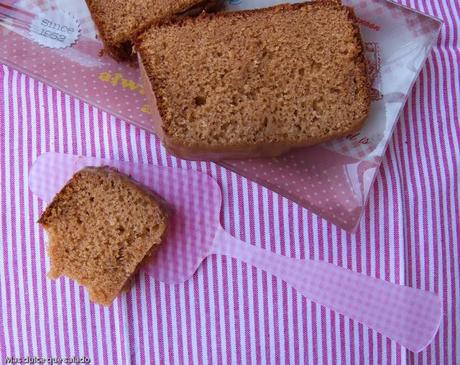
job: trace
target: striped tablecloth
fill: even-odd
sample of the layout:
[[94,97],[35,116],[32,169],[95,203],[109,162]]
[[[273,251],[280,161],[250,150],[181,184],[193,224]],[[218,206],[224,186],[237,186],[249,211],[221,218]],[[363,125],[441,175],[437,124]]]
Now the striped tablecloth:
[[[460,294],[459,275],[460,199],[459,42],[460,4],[458,0],[407,0],[402,3],[442,18],[445,23],[438,43],[414,88],[388,150],[357,235],[349,234],[274,193],[212,163],[192,163],[178,160],[166,154],[155,137],[5,66],[0,66],[0,228],[0,364],[9,356],[43,358],[85,356],[94,364],[406,364],[460,364]],[[223,225],[235,236],[281,254],[299,258],[308,257],[324,260],[373,276],[439,293],[443,300],[444,314],[440,330],[431,346],[419,354],[411,353],[373,331],[309,301],[279,280],[233,259],[215,255],[207,259],[192,279],[182,285],[169,286],[153,280],[142,273],[137,276],[134,289],[123,295],[109,309],[91,304],[83,289],[66,278],[53,282],[45,277],[50,265],[46,256],[44,233],[35,222],[45,205],[28,191],[28,171],[34,160],[45,150],[198,169],[217,177],[224,195]]]

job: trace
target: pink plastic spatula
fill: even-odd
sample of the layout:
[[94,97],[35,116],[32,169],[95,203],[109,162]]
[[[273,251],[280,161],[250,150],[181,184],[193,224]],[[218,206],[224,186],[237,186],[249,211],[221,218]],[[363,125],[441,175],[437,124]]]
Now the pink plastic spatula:
[[30,189],[45,201],[50,202],[75,172],[86,166],[111,166],[131,176],[136,180],[155,191],[168,201],[173,212],[165,242],[146,268],[147,272],[158,280],[171,284],[184,282],[193,275],[204,258],[212,254],[219,254],[231,256],[274,275],[285,281],[309,299],[336,311],[377,331],[409,349],[418,352],[430,343],[438,329],[441,316],[441,303],[438,297],[433,293],[394,284],[345,269],[329,263],[306,259],[302,260],[282,256],[236,239],[224,230],[220,223],[220,212],[222,200],[220,187],[214,179],[205,174],[194,171],[114,161],[52,153],[41,155],[33,166],[30,175]]

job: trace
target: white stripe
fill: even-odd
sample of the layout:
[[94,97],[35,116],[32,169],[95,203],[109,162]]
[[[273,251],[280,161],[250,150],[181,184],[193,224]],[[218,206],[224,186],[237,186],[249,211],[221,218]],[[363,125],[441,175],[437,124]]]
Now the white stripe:
[[[110,137],[108,133],[108,123],[109,123],[106,112],[102,112],[102,139],[103,147],[104,147],[103,151],[105,158],[110,159],[110,146],[109,139]],[[102,158],[102,154],[101,152],[101,156]]]
[[136,148],[137,144],[136,139],[136,127],[132,126],[133,125],[128,125],[127,132],[129,135],[124,139],[128,141],[128,137],[129,139],[129,145],[128,142],[126,144],[131,146],[132,154],[132,158],[131,162],[138,163],[139,163],[138,148]]
[[63,97],[62,93],[58,90],[56,90],[56,109],[57,109],[56,113],[56,117],[58,121],[58,146],[55,146],[55,150],[60,152],[62,153],[63,152],[64,140],[63,125],[64,121],[63,120],[63,116],[62,103]]
[[[217,287],[219,317],[220,321],[219,325],[220,327],[220,331],[221,355],[223,364],[229,363],[229,359],[225,356],[227,356],[227,346],[225,330],[226,327],[225,322],[225,315],[223,291],[223,274],[222,256],[217,255],[216,260],[217,277],[215,278]],[[215,164],[211,164],[211,170],[213,176],[217,176],[217,168]],[[226,187],[226,176],[224,170],[221,176],[222,176],[222,185]],[[225,194],[224,189],[222,189],[222,195],[224,198]],[[224,210],[224,216],[225,214],[225,208]]]
[[[240,260],[236,260],[236,269],[237,275],[236,275],[238,295],[239,300],[238,305],[238,315],[240,331],[240,341],[239,343],[240,347],[241,361],[243,364],[247,364],[246,355],[247,354],[245,337],[246,331],[246,325],[244,315],[244,301],[243,284],[242,263]],[[241,236],[240,220],[239,215],[239,205],[238,194],[237,175],[233,173],[231,175],[231,186],[233,198],[233,209],[235,233],[235,237],[240,238]],[[248,271],[252,267],[248,264]]]
[[177,317],[176,308],[177,305],[176,300],[176,285],[169,285],[170,293],[170,300],[171,316],[170,320],[172,324],[172,339],[167,339],[172,341],[173,349],[173,353],[174,357],[172,363],[176,364],[179,363],[179,359],[178,336],[178,328],[179,322]]
[[73,102],[73,109],[74,113],[73,114],[74,120],[72,125],[75,129],[74,132],[72,127],[72,130],[75,136],[76,141],[77,153],[79,155],[83,155],[82,144],[82,135],[81,124],[80,107],[80,103],[81,103],[78,99],[74,99]]
[[101,156],[101,144],[103,147],[103,143],[101,143],[101,139],[100,135],[101,127],[104,128],[102,121],[99,118],[98,111],[94,106],[90,106],[92,114],[92,118],[89,122],[93,124],[93,130],[94,135],[92,139],[94,140],[95,152],[94,151],[95,156],[100,158]]
[[121,342],[122,330],[118,315],[118,314],[121,309],[121,298],[114,300],[113,306],[114,320],[115,332],[116,336],[115,337],[116,345],[115,347],[117,355],[117,359],[121,361],[125,361],[125,359],[123,359]]
[[[395,249],[396,241],[401,239],[392,234],[395,230],[395,219],[398,219],[396,222],[401,222],[398,218],[400,210],[394,211],[397,209],[394,207],[393,200],[394,194],[397,193],[393,191],[391,171],[389,165],[389,164],[384,163],[384,171],[386,178],[387,186],[388,214],[389,250],[389,280],[394,283],[396,279],[396,254]],[[387,244],[383,241],[383,247]]]
[[168,341],[169,337],[168,336],[167,327],[168,321],[171,319],[167,317],[166,304],[166,295],[165,284],[161,282],[161,283],[157,284],[159,285],[160,293],[160,307],[162,319],[162,331],[163,345],[164,359],[164,363],[167,364],[171,363],[169,358]]
[[182,344],[182,351],[183,361],[185,365],[190,363],[189,359],[189,355],[187,347],[188,334],[187,331],[186,316],[187,310],[185,302],[185,287],[182,283],[179,287],[179,301],[181,317],[181,330],[180,332]]
[[[284,324],[285,320],[284,316],[283,299],[283,283],[282,278],[272,276],[272,280],[276,283],[277,291],[277,301],[278,323],[275,323],[275,333],[278,333],[278,337],[280,353],[278,354],[280,363],[286,363],[286,351],[284,347],[284,340],[285,328]],[[281,255],[283,242],[281,238],[280,226],[282,223],[281,217],[279,215],[279,203],[278,194],[271,193],[273,200],[273,219],[275,246],[275,252]]]
[[160,283],[152,279],[150,282],[150,292],[152,297],[151,300],[152,300],[151,307],[152,307],[151,312],[151,319],[153,334],[152,332],[153,342],[152,346],[154,353],[154,364],[160,364],[161,362],[159,351],[160,346],[159,343],[159,338],[160,334],[159,333],[160,329],[158,323],[159,323],[158,318],[157,308],[155,294],[156,287]]
[[[377,277],[377,265],[376,258],[377,253],[376,249],[375,244],[377,240],[375,229],[375,223],[369,225],[369,233],[370,241],[369,243],[371,248],[370,253],[370,268],[371,276]],[[378,364],[378,358],[379,350],[377,334],[376,330],[372,330],[372,350],[373,358],[372,360],[374,364]],[[369,201],[369,210],[371,217],[375,216],[375,212],[377,211],[377,200],[381,190],[376,190],[379,192],[376,194],[373,188]],[[355,356],[360,356],[356,349],[359,345],[359,336],[355,336]],[[375,181],[376,186],[378,187],[380,176],[379,174]],[[358,324],[359,323],[355,322],[355,335],[358,331]],[[364,325],[363,331],[367,331],[368,327]],[[366,261],[369,258],[365,255]],[[352,257],[356,257],[353,252]],[[375,219],[371,218],[372,221],[379,219]],[[352,270],[355,270],[354,266]]]
[[[385,231],[386,227],[385,220],[385,210],[384,199],[392,200],[390,195],[385,196],[383,185],[383,181],[384,177],[381,175],[376,179],[376,183],[378,191],[378,205],[375,206],[378,211],[379,234],[374,242],[379,242],[379,250],[378,254],[380,269],[379,275],[381,280],[386,280],[385,273],[385,250],[387,244],[391,246],[395,243],[390,241],[388,242],[385,241]],[[382,361],[386,361],[387,357],[387,348],[386,343],[387,339],[386,336],[382,335],[382,344],[380,348],[382,359]],[[363,344],[364,349],[368,349],[367,344]],[[373,256],[373,258],[377,259],[377,256]],[[391,257],[390,259],[390,269],[391,267]],[[364,332],[366,329],[364,327]]]
[[[31,110],[31,123],[32,129],[31,133],[33,136],[37,136],[37,126],[39,121],[37,119],[36,103],[34,99],[37,89],[33,80],[31,79],[29,83],[30,89],[30,94],[32,99],[30,104]],[[34,242],[30,243],[34,245],[35,258],[38,262],[42,263],[40,253],[41,249],[39,232],[39,228],[37,224],[33,224],[33,234],[35,238]],[[43,300],[38,300],[38,314],[39,333],[46,333],[44,323],[44,309]],[[32,201],[33,216],[38,218],[39,214],[38,201],[37,197],[33,196]],[[35,160],[37,156],[37,142],[38,138],[32,138],[32,159]],[[37,268],[36,272],[37,276],[36,280],[37,286],[41,285],[42,268]],[[39,336],[41,341],[40,346],[43,352],[46,348],[45,336]]]
[[97,340],[97,359],[106,359],[108,358],[103,348],[103,341],[106,341],[106,338],[103,338],[102,333],[101,321],[101,317],[100,313],[102,309],[101,306],[95,306],[93,307],[94,313],[95,331]]
[[[308,241],[307,224],[306,217],[304,217],[304,210],[300,210],[300,215],[299,212],[299,208],[294,204],[293,213],[294,231],[295,253],[295,257],[299,259],[301,258],[301,254],[300,247],[306,245]],[[297,300],[297,310],[298,332],[298,336],[299,344],[298,342],[299,361],[300,365],[305,363],[305,349],[304,345],[305,337],[304,339],[306,329],[304,325],[306,313],[304,313],[302,305],[303,297],[299,292],[296,292]],[[301,220],[302,220],[304,242],[300,242],[300,235],[299,224],[295,224]],[[309,259],[308,256],[304,258]]]
[[[24,201],[24,205],[25,219],[24,235],[26,254],[27,285],[27,290],[29,295],[28,304],[28,311],[27,315],[30,316],[31,338],[32,342],[31,347],[33,353],[37,354],[38,350],[36,326],[35,305],[33,295],[34,291],[33,278],[31,244],[32,246],[31,233],[31,224],[35,224],[29,220],[30,209],[29,204],[29,195],[25,192]],[[24,188],[26,192],[29,185],[29,176],[28,169],[29,163],[28,154],[29,152],[28,141],[31,137],[29,128],[26,127],[22,133],[23,138],[22,143],[24,147],[23,152],[23,169],[22,173],[24,178]],[[24,118],[28,118],[27,112],[26,77],[21,77],[21,98],[23,102],[23,107],[22,112]],[[1,150],[0,153],[4,153]]]
[[[289,358],[288,363],[295,363],[294,329],[293,312],[293,295],[297,295],[297,291],[290,286],[287,286],[287,309],[282,304],[280,307],[287,311],[287,326],[289,353]],[[282,200],[283,210],[283,214],[284,242],[287,257],[293,257],[292,250],[291,251],[292,244],[290,236],[291,228],[291,224],[289,216],[289,205],[287,199],[283,198]],[[281,338],[284,340],[283,336],[281,332]],[[298,226],[297,224],[293,224],[292,226]],[[285,341],[280,341],[283,343]]]
[[[114,349],[114,344],[112,344],[112,335],[111,337],[112,332],[110,326],[110,312],[109,308],[105,307],[99,309],[102,311],[102,315],[100,316],[102,321],[101,326],[101,328],[103,324],[105,331],[105,336],[104,341],[106,341],[106,347],[107,351],[104,355],[106,359],[107,363],[112,364],[116,363],[114,357],[114,353],[116,352]],[[70,348],[72,352],[72,347],[70,347]],[[75,351],[72,353],[76,353]]]
[[198,331],[197,330],[197,324],[194,295],[195,291],[194,290],[194,280],[188,280],[187,284],[189,285],[189,289],[190,297],[189,303],[190,309],[189,308],[191,326],[190,331],[191,340],[192,344],[192,352],[193,364],[199,363],[198,359],[198,355],[197,338]]
[[[223,283],[223,285],[227,285],[229,298],[225,298],[228,303],[229,311],[228,318],[230,319],[228,324],[230,335],[230,351],[231,359],[226,361],[231,364],[236,364],[236,350],[235,327],[235,317],[231,312],[234,308],[233,297],[234,299],[233,289],[232,258],[228,257],[226,259],[226,266],[222,265],[222,270],[226,270],[227,273],[228,283]],[[230,204],[229,199],[229,194],[228,190],[230,185],[228,180],[229,174],[231,180],[231,174],[233,173],[223,170],[222,173],[222,178],[223,214],[223,219],[224,227],[229,228],[230,224],[229,210],[228,208]]]
[[[364,274],[369,275],[370,268],[368,268],[367,261],[367,255],[366,251],[367,247],[376,244],[371,238],[370,242],[367,242],[366,235],[366,225],[361,223],[359,231],[360,235],[359,242],[361,258],[361,272]],[[366,360],[370,358],[369,334],[368,327],[363,326],[363,355]],[[343,264],[346,268],[345,262],[347,262],[347,250],[346,245],[347,240],[344,231],[342,234],[343,249],[342,247],[344,253],[342,255],[344,262]],[[351,247],[358,247],[358,237],[354,235],[351,238]],[[372,348],[374,352],[377,351],[377,345],[374,341],[372,344]],[[346,337],[352,336],[348,330],[345,332],[347,333]],[[368,204],[371,204],[372,197],[369,198]],[[348,318],[344,320],[346,324],[348,322]],[[353,257],[358,257],[353,253],[352,253]],[[371,192],[368,194],[373,195]],[[365,219],[371,219],[366,217]],[[349,361],[352,359],[348,359]]]
[[[268,309],[269,339],[270,340],[269,353],[268,355],[270,359],[269,363],[274,365],[277,355],[274,350],[275,346],[274,323],[273,313],[274,315],[273,301],[274,303],[273,292],[273,277],[271,274],[267,274],[267,296],[266,300]],[[270,243],[271,241],[269,228],[271,223],[270,224],[268,213],[268,193],[267,189],[263,189],[263,216],[264,227],[266,227],[265,234],[266,249],[270,250]]]
[[130,365],[133,361],[131,348],[133,347],[130,342],[129,331],[131,324],[128,319],[129,317],[128,305],[127,301],[128,297],[127,293],[123,293],[121,297],[121,303],[122,323],[123,329],[123,337],[126,357],[124,361]]
[[[219,356],[217,349],[218,345],[217,343],[218,339],[217,328],[217,322],[216,318],[217,312],[216,302],[217,298],[214,297],[215,284],[218,288],[219,284],[218,278],[214,277],[213,270],[213,259],[218,261],[220,257],[209,257],[208,270],[207,274],[209,279],[208,282],[210,317],[211,344],[210,344],[212,352],[211,351],[212,361],[213,364],[217,363]],[[208,171],[207,167],[204,171],[215,178],[216,176],[216,164],[210,164],[210,168]],[[220,337],[222,343],[224,337]],[[188,363],[185,360],[184,358],[184,363]]]
[[[359,337],[359,326],[358,322],[354,321],[353,322],[353,332],[349,331],[346,332],[350,335],[349,336],[354,336],[354,351],[355,361],[359,361],[359,350],[361,347],[361,345]],[[354,244],[353,246],[352,244],[351,266],[353,271],[358,271],[357,262],[357,255],[356,244]],[[365,255],[361,258],[363,259],[367,256]],[[372,195],[374,194],[371,194],[371,199],[369,200],[372,200]],[[372,235],[371,238],[372,240]]]
[[[134,339],[132,343],[129,344],[130,351],[134,358],[133,359],[137,364],[141,363],[141,353],[143,350],[140,345],[139,321],[138,314],[137,289],[138,290],[140,289],[136,286],[134,286],[126,293],[127,301],[129,297],[131,300],[131,308],[127,307],[127,312],[129,315],[129,326],[132,330]],[[126,340],[132,341],[128,331],[128,336]]]
[[[312,302],[307,297],[306,304],[306,318],[308,337],[307,335],[308,345],[308,358],[310,362],[313,361],[314,356],[313,347],[314,346],[313,339],[313,323]],[[305,237],[307,237],[305,244],[306,258],[309,259],[311,258],[311,250],[313,250],[313,259],[315,256],[315,247],[317,240],[317,233],[316,226],[313,230],[313,242],[309,242],[309,235],[307,230],[307,226],[305,223]],[[303,210],[304,221],[307,221],[307,217],[309,213],[304,209]],[[316,220],[316,215],[311,215],[312,221],[312,227],[314,227],[314,223]]]
[[205,302],[204,293],[205,289],[204,284],[204,273],[203,266],[200,266],[197,271],[195,275],[197,275],[198,281],[198,298],[200,322],[201,328],[199,329],[200,337],[199,342],[200,340],[202,348],[201,359],[204,364],[208,363],[208,358],[207,349],[208,347],[206,335],[207,330],[206,329],[206,312],[204,302]]
[[[425,227],[426,217],[430,222],[432,218],[431,199],[426,199],[427,203],[428,203],[426,211],[423,211],[423,205],[422,203],[423,199],[419,199],[420,205],[418,215],[418,226],[419,242],[415,242],[412,244],[419,246],[419,253],[415,261],[419,263],[420,271],[418,275],[420,279],[420,287],[424,289],[429,289],[429,283],[425,283],[425,253],[424,247],[433,241],[432,234],[428,233],[428,237],[424,236],[423,228]],[[414,165],[415,170],[416,168],[417,174],[416,178],[418,182],[423,179],[423,185],[426,189],[425,196],[427,197],[431,196],[431,190],[427,175],[429,174],[424,174],[423,171],[428,171],[426,158],[424,153],[420,153],[417,155],[413,154],[420,157]],[[417,126],[419,131],[418,136],[418,142],[417,149],[424,152],[427,150],[423,138],[423,132],[424,126]],[[411,126],[421,120],[420,109],[418,102],[415,106],[415,115],[412,114],[412,121]],[[416,100],[420,100],[421,85],[419,81],[415,86],[414,89]],[[421,186],[422,184],[417,183],[417,187],[420,192],[419,198],[423,196]],[[422,167],[420,171],[418,164],[419,159],[421,162]],[[414,131],[414,137],[415,135],[415,129]]]
[[[308,338],[307,336],[308,344],[308,358],[310,363],[314,363],[315,359],[314,358],[314,353],[313,348],[315,345],[313,339],[313,317],[312,306],[313,302],[307,298],[306,303],[306,320],[308,327]],[[319,358],[318,361],[320,361]]]
[[[398,221],[401,222],[398,224],[399,232],[399,264],[398,262],[399,270],[399,274],[400,280],[399,284],[403,285],[406,284],[406,255],[405,232],[407,226],[406,221],[406,217],[404,213],[404,200],[402,186],[397,190],[402,192],[398,194],[398,203],[400,206]],[[401,186],[401,181],[403,177],[399,171],[404,168],[401,159],[402,157],[400,153],[396,150],[396,146],[398,146],[402,143],[399,138],[399,133],[395,133],[394,136],[393,143],[389,145],[390,156],[390,160],[395,161],[394,165],[395,173],[398,175],[396,180]],[[398,122],[402,124],[402,121]],[[401,350],[401,354],[403,353]]]
[[64,95],[65,107],[65,115],[64,117],[66,125],[66,131],[67,139],[68,153],[74,153],[73,148],[72,138],[73,124],[73,114],[71,109],[70,100],[70,96],[66,95]]
[[117,129],[118,127],[116,118],[114,116],[110,115],[110,120],[111,126],[110,127],[111,132],[112,150],[114,160],[120,160],[120,156],[119,151],[120,149],[118,145],[117,134]]
[[[267,362],[265,343],[266,335],[265,331],[265,327],[264,302],[265,298],[263,290],[262,274],[262,270],[256,268],[256,287],[258,288],[257,293],[258,308],[259,322],[258,321],[259,329],[258,338],[260,346],[260,360],[262,364]],[[253,195],[254,217],[253,219],[255,223],[254,227],[255,239],[255,243],[257,247],[262,247],[261,229],[260,208],[260,197],[258,191]],[[255,184],[254,189],[258,189],[258,188]]]
[[127,122],[121,121],[120,124],[120,128],[121,146],[118,147],[121,148],[123,158],[121,159],[124,161],[129,161],[130,157],[129,158],[128,143],[127,139],[128,137],[128,128],[129,128],[126,123]]
[[141,162],[143,164],[148,164],[148,157],[146,141],[148,137],[147,137],[146,133],[142,128],[140,131],[140,140]]
[[[250,343],[249,344],[250,349],[249,351],[251,356],[250,363],[252,364],[256,364],[257,358],[255,338],[256,337],[255,326],[255,321],[254,300],[255,300],[253,288],[253,278],[252,274],[254,266],[248,265],[247,272],[247,280],[245,286],[247,290],[249,319],[248,327]],[[254,244],[251,241],[251,219],[249,209],[250,205],[249,200],[249,183],[254,190],[256,188],[255,184],[250,182],[246,179],[242,179],[243,205],[248,208],[243,210],[245,233],[244,240],[249,244]],[[257,209],[255,206],[254,211]]]
[[86,321],[85,325],[86,329],[85,333],[86,335],[86,339],[88,346],[89,356],[91,359],[95,359],[97,354],[94,353],[93,346],[94,342],[92,326],[92,322],[90,310],[91,302],[89,301],[89,297],[86,291],[84,293],[84,299],[82,305],[83,303],[84,308],[80,307],[84,310],[84,314]]
[[[344,327],[344,334],[343,334],[345,342],[345,354],[341,354],[345,357],[345,362],[347,365],[351,364],[351,337],[352,335],[350,331],[349,321],[348,317],[343,317]],[[342,266],[348,269],[348,264],[347,245],[343,243],[342,247],[342,251],[341,255],[342,259]],[[341,238],[342,242],[346,242],[346,235],[344,231],[341,231],[342,236]],[[365,229],[361,228],[362,236],[365,237]],[[351,243],[355,246],[356,241]],[[365,224],[360,226],[365,228]],[[366,242],[363,239],[362,242]]]
[[[423,164],[423,169],[425,172],[432,171],[433,187],[428,178],[428,173],[422,173],[427,191],[426,192],[427,197],[433,196],[433,194],[438,194],[435,188],[439,186],[437,177],[433,147],[433,138],[427,138],[428,144],[423,146],[423,151],[429,151],[428,154],[421,154],[428,157],[422,158]],[[428,231],[428,236],[423,241],[428,246],[429,252],[428,261],[429,259],[429,282],[425,284],[425,288],[431,291],[434,290],[434,275],[435,270],[434,263],[434,247],[436,243],[434,235],[435,228],[439,238],[440,236],[440,224],[436,224],[437,227],[431,227]],[[427,68],[422,69],[424,84],[419,86],[423,88],[423,94],[425,98],[425,103],[417,108],[418,120],[422,122],[422,119],[419,111],[423,108],[426,116],[430,115],[428,107],[428,99],[430,91],[428,87],[428,79]],[[427,209],[426,213],[428,222],[439,221],[439,208],[438,204],[432,204],[432,199],[427,198]],[[420,130],[428,129],[427,134],[430,130],[429,126],[423,126]],[[431,61],[427,66],[431,68]],[[422,132],[419,138],[423,138]],[[433,74],[432,81],[435,79]],[[423,227],[426,223],[422,222]],[[433,353],[435,350],[433,346]]]

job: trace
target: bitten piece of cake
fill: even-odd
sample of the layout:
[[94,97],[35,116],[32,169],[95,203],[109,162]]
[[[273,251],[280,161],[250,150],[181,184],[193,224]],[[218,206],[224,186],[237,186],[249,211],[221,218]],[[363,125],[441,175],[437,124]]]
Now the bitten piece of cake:
[[76,281],[88,289],[91,300],[99,304],[110,305],[143,261],[160,243],[165,232],[168,218],[160,198],[125,175],[109,167],[88,167],[77,172],[61,191],[56,196],[40,218],[39,222],[47,232],[49,237],[48,252],[51,263],[50,278],[54,279],[64,275]]

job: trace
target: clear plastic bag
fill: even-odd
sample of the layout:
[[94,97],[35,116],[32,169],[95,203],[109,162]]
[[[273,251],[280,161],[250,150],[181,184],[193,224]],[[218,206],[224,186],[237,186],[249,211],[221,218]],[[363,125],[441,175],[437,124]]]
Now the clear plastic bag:
[[[363,2],[358,0],[344,0],[345,5],[351,6],[357,15],[366,49],[370,72],[373,79],[373,100],[371,114],[365,126],[360,132],[345,138],[314,147],[294,151],[278,158],[225,161],[221,164],[269,188],[311,210],[322,217],[349,231],[356,229],[362,214],[374,179],[402,108],[434,42],[437,38],[441,25],[441,21],[385,0],[375,0]],[[154,133],[154,125],[158,123],[160,117],[157,110],[151,108],[145,97],[145,91],[141,83],[139,69],[133,65],[118,63],[101,53],[102,46],[84,0],[30,0],[10,1],[0,0],[0,61],[100,108],[122,119]],[[236,1],[228,0],[227,11],[271,6],[285,1],[263,0],[248,0]]]

